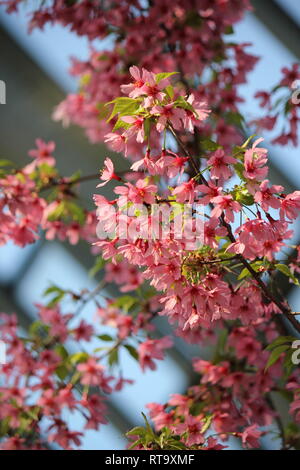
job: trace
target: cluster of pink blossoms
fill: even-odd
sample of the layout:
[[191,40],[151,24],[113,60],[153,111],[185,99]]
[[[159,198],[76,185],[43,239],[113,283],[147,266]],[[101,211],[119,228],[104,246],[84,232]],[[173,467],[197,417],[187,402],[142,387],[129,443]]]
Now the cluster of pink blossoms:
[[[115,350],[124,345],[139,362],[142,370],[156,368],[155,360],[163,360],[164,350],[172,345],[170,338],[152,339],[150,335],[155,327],[150,323],[152,315],[142,311],[135,321],[119,308],[110,306],[105,309],[97,309],[97,322],[92,324],[69,313],[63,313],[58,306],[48,307],[37,305],[39,320],[31,326],[28,337],[20,338],[18,331],[17,316],[1,314],[0,339],[5,342],[7,351],[7,363],[0,366],[1,374],[5,379],[0,388],[0,419],[5,425],[1,429],[1,439],[7,432],[9,436],[0,443],[0,448],[4,450],[35,449],[45,449],[54,443],[64,449],[70,449],[80,446],[83,433],[90,429],[97,430],[106,422],[107,407],[105,403],[109,395],[122,389],[124,385],[132,383],[131,379],[124,378],[118,367],[112,372],[111,367]],[[104,341],[115,342],[106,348],[102,346],[103,353],[90,354],[82,350],[92,339],[99,342],[99,338]],[[84,428],[72,430],[68,421],[69,413],[80,413],[84,419]],[[103,335],[102,324],[117,328],[115,340],[108,335]],[[148,332],[144,340],[139,339],[137,346],[133,345],[132,339],[141,331]],[[82,298],[77,294],[78,301]]]
[[[98,207],[97,216],[106,234],[114,233],[96,244],[102,248],[104,259],[111,259],[116,264],[121,258],[142,268],[142,276],[159,291],[165,292],[160,298],[163,308],[161,314],[167,315],[172,323],[176,321],[182,330],[193,329],[220,319],[233,320],[239,318],[244,323],[249,323],[265,315],[268,310],[263,301],[261,292],[255,280],[248,280],[245,286],[234,289],[226,281],[227,270],[222,269],[222,256],[225,267],[227,253],[242,254],[249,262],[258,258],[268,260],[271,265],[277,262],[275,256],[292,236],[293,231],[289,229],[290,222],[298,216],[300,208],[300,191],[285,195],[283,186],[271,186],[266,178],[268,171],[266,149],[259,147],[262,139],[257,139],[250,148],[242,145],[234,158],[220,148],[207,156],[207,168],[183,182],[177,180],[193,157],[179,155],[163,147],[159,156],[152,157],[149,150],[143,159],[132,165],[133,171],[144,169],[148,175],[141,178],[138,171],[135,183],[122,181],[122,186],[116,186],[113,191],[119,198],[110,201],[101,195],[93,196]],[[175,101],[167,94],[171,86],[168,78],[158,82],[160,76],[134,68],[131,72],[135,82],[121,87],[137,102],[134,118],[130,120],[119,111],[117,124],[127,123],[125,134],[140,139],[140,130],[135,123],[141,120],[149,121],[155,130],[159,124],[167,106],[170,113],[163,128],[176,132],[186,121],[185,103],[189,102],[189,111],[199,123],[209,114],[205,105],[201,106],[195,103],[195,109],[184,96]],[[189,251],[184,237],[177,237],[174,226],[179,214],[174,216],[168,232],[163,232],[163,239],[158,235],[149,238],[149,225],[158,225],[163,231],[158,215],[149,210],[150,205],[169,207],[194,203],[200,205],[209,217],[203,224],[201,234],[205,249],[196,250],[196,255]],[[100,176],[103,181],[100,186],[116,178],[112,161],[106,158],[106,171]],[[242,211],[244,221],[236,229],[234,235],[228,231],[228,224],[233,223]],[[235,169],[239,170],[240,182],[231,189],[227,188]],[[215,270],[207,269],[214,256],[220,263]],[[195,281],[188,262],[192,262],[199,275]],[[158,175],[164,180],[163,191],[155,182]],[[137,217],[136,213],[142,204],[143,212]],[[232,242],[225,249],[221,246],[226,241]],[[272,217],[268,212],[270,208],[275,209]],[[115,100],[115,106],[122,102],[120,98]],[[116,235],[113,227],[121,228]],[[211,250],[205,258],[206,249]],[[124,213],[124,207],[131,209]],[[175,178],[177,186],[171,182]],[[151,143],[152,132],[148,137]],[[182,159],[182,165],[177,164]]]
[[[293,234],[291,226],[300,212],[300,190],[286,195],[283,187],[269,183],[267,150],[259,146],[261,139],[243,144],[244,120],[239,111],[239,85],[244,84],[258,59],[246,52],[249,44],[234,44],[230,39],[234,24],[251,8],[248,0],[195,0],[147,2],[137,0],[116,2],[112,9],[109,1],[87,0],[51,0],[40,4],[31,14],[30,29],[58,22],[90,40],[114,36],[114,49],[100,52],[93,46],[87,61],[73,59],[71,73],[80,79],[80,89],[56,107],[54,118],[66,124],[75,123],[83,127],[92,142],[105,142],[110,149],[121,152],[133,162],[130,173],[120,175],[108,156],[97,187],[116,182],[113,201],[99,194],[94,195],[98,213],[88,212],[77,203],[75,189],[81,177],[60,178],[55,167],[54,143],[38,140],[29,154],[34,160],[23,169],[1,173],[0,188],[1,245],[10,240],[21,246],[34,242],[41,227],[49,240],[56,238],[75,244],[82,238],[92,244],[94,254],[102,253],[101,266],[104,283],[115,283],[124,295],[100,305],[95,294],[66,292],[56,287],[49,289],[58,296],[46,307],[38,306],[39,321],[33,324],[26,339],[19,336],[15,316],[1,317],[0,338],[7,342],[9,362],[0,368],[6,379],[0,390],[1,449],[41,449],[53,442],[66,450],[81,445],[82,433],[106,423],[104,398],[133,382],[120,373],[118,350],[123,347],[145,369],[153,369],[172,343],[170,337],[154,338],[152,319],[164,314],[176,328],[175,333],[186,341],[200,345],[217,345],[213,360],[194,359],[193,368],[202,378],[183,395],[174,394],[165,405],[152,404],[148,406],[155,431],[136,429],[128,433],[135,449],[222,449],[229,436],[236,436],[245,448],[259,447],[261,437],[275,421],[284,449],[299,447],[300,377],[289,356],[292,337],[278,334],[290,334],[282,320],[284,315],[300,331],[299,325],[286,301],[280,299],[274,274],[280,272],[296,285],[300,271],[300,248],[286,260],[283,249],[296,248],[288,243]],[[261,90],[257,95],[268,114],[254,123],[256,127],[271,130],[282,120],[278,106],[284,109],[286,126],[273,143],[297,145],[298,108],[290,94],[299,75],[299,67],[283,68],[283,79],[271,94]],[[78,304],[77,313],[91,298],[95,303],[95,321],[92,325],[74,314],[63,314],[57,302],[67,294]],[[282,428],[273,393],[285,394],[290,406],[291,425]],[[85,429],[71,431],[65,411],[83,414]],[[1,0],[10,13],[18,10],[24,0]],[[99,351],[85,352],[87,345],[94,339],[101,340]],[[289,93],[272,105],[274,93],[288,87]],[[197,206],[192,218],[183,211],[186,206]],[[115,338],[105,333],[105,327],[115,328]],[[160,209],[168,216],[162,221]],[[116,98],[120,88],[124,96]],[[137,289],[138,295],[127,294]]]
[[[45,142],[40,139],[36,139],[36,148],[28,152],[33,161],[21,169],[10,171],[8,165],[8,173],[3,175],[0,180],[0,218],[1,222],[0,235],[0,245],[5,244],[10,240],[17,245],[23,247],[28,244],[34,243],[39,237],[40,228],[44,229],[46,239],[51,240],[56,238],[60,240],[67,240],[72,244],[77,244],[80,238],[91,242],[95,239],[94,235],[96,228],[96,214],[76,206],[72,201],[73,197],[69,187],[77,183],[67,178],[62,178],[57,181],[56,159],[52,156],[55,149],[54,142]],[[53,194],[44,198],[43,192],[52,190]]]
[[[214,104],[213,109],[212,120],[201,129],[201,133],[206,136],[216,135],[220,143],[225,146],[241,140],[235,125],[239,118],[238,105],[242,100],[238,92],[238,86],[246,81],[247,74],[251,71],[258,59],[247,52],[248,44],[236,44],[230,41],[232,26],[242,18],[245,12],[251,9],[249,0],[220,0],[174,1],[162,0],[152,3],[138,0],[117,2],[112,9],[109,1],[100,3],[96,0],[78,0],[68,4],[61,0],[41,4],[31,12],[30,29],[37,27],[42,29],[46,23],[56,23],[68,26],[79,35],[86,36],[89,40],[111,37],[114,42],[113,50],[98,51],[96,45],[92,46],[90,56],[85,62],[74,58],[70,72],[81,80],[81,88],[78,93],[69,95],[58,107],[54,115],[56,119],[62,120],[66,125],[72,122],[84,128],[91,142],[104,141],[104,136],[110,132],[114,123],[104,123],[99,121],[104,111],[103,105],[118,95],[120,85],[129,79],[128,70],[131,65],[136,64],[154,72],[180,70],[183,89],[189,88],[199,102],[205,101]],[[25,0],[1,0],[10,13],[18,10]],[[133,157],[141,156],[143,149],[141,143],[133,141],[129,143],[129,154]],[[196,78],[204,72],[207,78],[203,83]]]
[[[259,91],[256,93],[255,97],[260,100],[260,107],[265,110],[266,115],[254,121],[255,126],[261,130],[270,131],[275,131],[276,133],[272,140],[272,144],[286,145],[291,144],[297,148],[298,142],[298,137],[300,118],[300,71],[298,63],[294,63],[290,68],[284,66],[281,71],[282,75],[282,79],[274,88],[271,92]],[[284,121],[282,118],[282,109],[284,109]]]

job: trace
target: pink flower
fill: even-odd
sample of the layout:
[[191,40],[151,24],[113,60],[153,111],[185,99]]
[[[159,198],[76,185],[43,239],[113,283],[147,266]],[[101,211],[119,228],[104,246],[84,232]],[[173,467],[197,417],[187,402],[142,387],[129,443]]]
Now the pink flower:
[[200,102],[196,100],[194,95],[192,94],[188,97],[187,101],[195,110],[196,114],[187,108],[185,111],[185,116],[183,121],[183,125],[189,132],[194,133],[194,126],[200,126],[202,121],[206,119],[210,112],[207,105],[205,101]]
[[255,193],[254,198],[255,201],[260,204],[263,210],[268,211],[270,206],[271,208],[277,209],[280,207],[281,203],[280,199],[276,197],[275,198],[273,194],[280,193],[285,189],[281,186],[277,185],[275,185],[268,187],[269,180],[264,180],[260,185],[259,189],[260,190]]
[[37,404],[43,408],[43,413],[46,415],[51,415],[59,413],[60,409],[60,406],[56,396],[54,390],[49,389],[45,391],[44,391],[43,395],[38,399]]
[[123,186],[117,186],[114,190],[115,193],[121,195],[121,197],[119,200],[119,205],[122,206],[128,202],[133,202],[139,204],[145,202],[152,205],[155,201],[155,195],[157,191],[157,186],[148,183],[146,179],[139,179],[134,187],[131,183],[127,183]]
[[93,327],[84,320],[81,320],[79,326],[74,329],[73,332],[76,341],[82,341],[80,340],[90,341],[91,338],[94,333],[94,331]]
[[97,185],[96,188],[101,187],[105,185],[110,181],[113,179],[118,180],[116,181],[121,181],[121,178],[114,173],[114,167],[113,163],[110,158],[107,157],[104,162],[105,168],[102,172],[100,178],[100,179],[104,181],[104,182]]
[[159,339],[149,339],[140,344],[138,348],[139,357],[139,361],[143,372],[148,366],[151,370],[155,370],[156,366],[153,360],[154,359],[162,360],[164,356],[163,350],[171,347],[173,343],[171,339],[167,336]]
[[60,445],[63,449],[68,450],[72,450],[72,448],[71,444],[75,444],[76,446],[80,446],[81,442],[80,437],[82,437],[84,433],[75,431],[71,431],[66,428],[62,428],[58,431],[60,432],[50,434],[48,438],[49,442],[53,442],[54,441]]
[[44,140],[38,138],[35,142],[37,147],[37,149],[30,150],[28,153],[29,156],[36,159],[36,165],[42,164],[44,163],[50,166],[55,166],[56,161],[52,154],[55,149],[55,142],[51,141],[47,143],[43,141]]
[[196,194],[195,192],[196,184],[194,179],[191,179],[187,182],[183,183],[175,188],[173,192],[173,193],[176,197],[176,201],[180,203],[184,203],[184,202],[188,201],[189,204],[193,204]]
[[170,103],[163,106],[155,105],[151,110],[151,114],[157,115],[158,114],[159,116],[156,127],[158,132],[162,132],[166,127],[169,121],[174,128],[179,131],[182,126],[182,121],[185,116],[185,112],[182,108],[178,108],[174,107],[174,103]]
[[122,121],[131,124],[131,128],[130,126],[123,134],[123,135],[127,140],[135,135],[136,135],[136,139],[138,143],[143,143],[145,138],[144,125],[144,119],[139,117],[127,116],[122,116]]
[[223,149],[217,149],[212,155],[207,162],[207,165],[212,166],[210,170],[212,180],[213,179],[220,179],[224,181],[228,179],[232,176],[232,170],[228,166],[228,165],[237,163],[236,159],[230,156],[225,156],[225,153]]
[[202,184],[197,186],[197,190],[203,194],[207,194],[203,198],[202,196],[199,202],[204,205],[208,205],[214,197],[218,197],[216,196],[222,195],[222,187],[220,187],[216,186],[214,182],[209,180],[207,185]]
[[151,72],[147,72],[146,75],[147,77],[145,85],[143,85],[139,92],[139,95],[147,95],[144,101],[144,106],[147,108],[153,106],[155,100],[161,101],[165,98],[165,94],[162,90],[170,84],[169,79],[164,79],[157,83],[155,78],[155,74]]
[[285,216],[291,220],[295,219],[299,216],[300,208],[300,191],[295,191],[292,193],[287,195],[281,202],[280,214],[283,219]]
[[241,208],[240,204],[236,201],[234,201],[231,195],[219,195],[219,196],[212,198],[211,202],[215,205],[214,209],[212,210],[211,215],[213,217],[220,217],[223,211],[224,211],[225,215],[225,221],[229,223],[234,221],[234,216],[233,212],[240,212]]
[[260,181],[263,180],[268,172],[268,168],[265,166],[267,162],[267,150],[263,148],[258,148],[257,146],[263,139],[259,137],[253,144],[251,149],[247,149],[245,153],[244,162],[244,166],[245,170],[244,170],[243,174],[247,179]]
[[113,150],[117,152],[122,152],[125,154],[125,158],[127,155],[127,151],[126,138],[124,135],[120,135],[116,133],[109,133],[105,135],[104,140],[112,149]]
[[280,85],[290,87],[294,81],[300,78],[299,63],[295,63],[291,66],[290,70],[288,67],[283,67],[281,71],[285,77],[281,80]]
[[80,364],[77,366],[77,370],[82,374],[81,378],[81,382],[83,385],[87,385],[91,386],[92,385],[97,386],[101,380],[103,375],[103,371],[104,369],[102,365],[97,363],[95,359],[94,358],[90,358],[84,363]]
[[182,175],[184,172],[185,165],[189,159],[189,157],[181,157],[175,154],[174,153],[174,158],[170,161],[167,162],[167,173],[168,177],[172,178],[176,176],[178,175],[176,174]]
[[135,98],[139,96],[140,94],[140,90],[144,85],[147,79],[148,74],[149,72],[143,68],[141,72],[137,66],[133,66],[129,68],[129,71],[132,77],[135,81],[132,83],[124,85],[121,85],[121,91],[125,94],[129,95],[131,98]]
[[142,167],[146,168],[150,175],[163,175],[169,169],[169,165],[173,164],[174,158],[168,155],[163,149],[160,155],[150,156],[150,150],[147,150],[144,158],[134,163],[131,167],[132,170],[137,171]]
[[187,434],[183,438],[184,443],[188,446],[191,446],[195,444],[203,444],[205,440],[203,435],[201,431],[203,424],[198,418],[190,415],[186,417],[184,422],[173,427],[173,432],[181,436],[184,434]]
[[254,448],[258,448],[260,445],[259,440],[260,438],[264,433],[258,430],[258,426],[257,424],[253,424],[253,425],[247,427],[241,434],[242,442],[244,447]]
[[268,107],[270,106],[271,94],[265,91],[258,91],[254,96],[254,97],[260,100],[260,104],[259,102],[260,107]]
[[211,217],[208,222],[205,222],[204,227],[204,241],[205,245],[211,246],[212,248],[217,249],[219,245],[219,243],[216,239],[217,236],[221,237],[226,235],[227,231],[225,227],[219,227],[219,219],[214,217]]

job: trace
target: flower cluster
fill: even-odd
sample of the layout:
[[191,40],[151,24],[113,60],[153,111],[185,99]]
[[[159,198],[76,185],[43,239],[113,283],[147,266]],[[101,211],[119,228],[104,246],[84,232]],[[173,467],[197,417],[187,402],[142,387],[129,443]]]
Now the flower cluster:
[[[9,450],[30,449],[44,449],[53,443],[64,449],[70,449],[80,446],[83,433],[90,429],[98,430],[106,422],[107,407],[106,402],[111,393],[121,390],[125,384],[134,382],[123,377],[119,364],[118,353],[120,348],[127,350],[140,364],[142,370],[156,368],[155,361],[164,359],[164,350],[172,345],[171,339],[167,337],[156,339],[150,338],[154,327],[150,322],[153,316],[141,310],[135,321],[120,307],[109,305],[102,311],[98,307],[96,313],[97,322],[92,324],[69,313],[63,313],[56,302],[57,298],[47,306],[37,305],[39,319],[31,325],[28,336],[22,339],[18,332],[17,316],[1,314],[0,337],[7,347],[7,363],[0,366],[1,375],[4,379],[0,388],[0,419],[3,424],[0,431],[1,449]],[[71,412],[82,415],[85,425],[80,429],[72,430],[68,421]],[[84,351],[83,344],[88,344],[92,341],[103,345],[90,353]],[[102,332],[105,325],[116,328],[116,338]],[[143,331],[149,333],[135,345],[134,336]],[[52,286],[47,292],[63,295],[68,294]],[[86,300],[79,294],[69,293],[79,303]],[[116,321],[112,320],[112,311]],[[97,296],[94,300],[97,304]]]
[[[265,315],[266,308],[256,279],[247,279],[244,285],[234,288],[227,283],[227,272],[235,273],[229,254],[241,255],[248,261],[254,261],[266,275],[279,262],[276,258],[293,234],[289,227],[290,222],[298,216],[300,208],[300,191],[286,195],[282,186],[271,186],[266,178],[268,172],[267,161],[267,149],[258,146],[263,139],[258,139],[249,147],[249,140],[237,149],[233,157],[220,147],[208,155],[205,170],[197,169],[198,162],[186,152],[183,157],[163,147],[159,156],[154,156],[148,151],[143,159],[132,165],[133,174],[142,167],[150,174],[142,178],[137,177],[134,185],[115,176],[113,161],[106,159],[106,169],[101,178],[108,182],[117,178],[124,184],[114,187],[114,193],[119,197],[111,201],[99,195],[94,195],[99,223],[107,237],[96,243],[103,251],[103,257],[115,264],[122,258],[142,268],[142,276],[159,291],[165,291],[160,300],[163,307],[161,314],[167,315],[172,323],[176,321],[182,330],[192,329],[220,319],[238,319],[247,324]],[[142,129],[147,128],[147,137],[151,146],[152,133],[165,117],[165,109],[174,93],[167,74],[150,75],[147,71],[134,68],[132,73],[137,82],[120,87],[132,96],[123,109],[123,97],[115,99],[112,114],[117,117],[116,127],[127,126],[123,135],[126,146],[126,135],[135,135],[137,140]],[[210,220],[202,221],[199,237],[203,243],[195,252],[189,250],[187,242],[195,230],[195,219],[190,220],[190,230],[177,237],[176,222],[182,219],[183,206],[196,203]],[[165,121],[164,129],[173,134],[186,121],[186,109],[200,122],[207,114],[199,113],[199,104],[194,108],[186,97],[171,102],[175,111],[181,111],[173,123],[171,113]],[[195,174],[183,182],[171,183],[182,176],[182,169],[189,164]],[[155,177],[162,178],[169,190],[161,190],[154,182]],[[166,209],[168,226],[166,230],[159,217],[162,209]],[[230,189],[230,180],[235,170],[241,180]],[[240,214],[240,223],[233,233],[228,224],[233,223]],[[136,122],[143,122],[142,127],[137,127]],[[274,215],[269,214],[270,208],[274,209]],[[240,280],[240,271],[235,278]],[[153,226],[160,229],[155,232]]]
[[[239,85],[244,84],[258,59],[247,52],[249,45],[230,42],[234,24],[251,8],[249,0],[161,0],[157,2],[133,0],[115,2],[92,0],[50,0],[34,6],[30,16],[30,29],[58,22],[90,40],[110,37],[113,43],[111,50],[99,51],[94,43],[86,62],[73,59],[70,73],[80,79],[80,88],[56,107],[53,118],[67,125],[74,123],[84,128],[91,142],[105,142],[109,149],[123,154],[130,162],[130,171],[119,173],[117,156],[106,156],[97,188],[106,187],[106,195],[94,194],[95,211],[88,211],[79,200],[77,186],[90,177],[75,173],[69,177],[61,177],[54,157],[55,143],[36,139],[36,147],[28,153],[33,160],[23,168],[15,169],[10,161],[0,160],[0,245],[10,240],[22,247],[35,241],[42,229],[47,240],[60,239],[75,245],[81,238],[91,246],[96,261],[92,271],[100,279],[95,290],[67,291],[53,284],[45,293],[51,297],[48,305],[36,305],[38,318],[25,334],[20,334],[15,315],[1,315],[0,338],[7,346],[8,362],[0,367],[3,378],[0,389],[0,445],[2,449],[43,449],[53,444],[65,449],[80,447],[83,435],[89,429],[97,429],[105,423],[110,396],[133,381],[123,376],[121,351],[126,351],[139,365],[142,371],[154,369],[172,343],[171,337],[159,335],[152,320],[158,315],[167,317],[177,336],[200,347],[214,346],[214,355],[210,360],[194,359],[193,369],[201,378],[183,394],[173,394],[166,404],[149,403],[148,407],[154,430],[149,422],[128,432],[131,447],[137,449],[175,449],[220,450],[226,447],[229,436],[237,438],[244,448],[259,448],[262,435],[275,432],[283,449],[300,448],[300,376],[293,358],[293,340],[289,326],[300,332],[300,323],[279,288],[282,278],[299,287],[300,247],[291,244],[294,223],[300,212],[300,190],[288,194],[282,185],[273,185],[268,178],[268,151],[261,146],[263,139],[252,136],[244,142],[245,120],[239,111]],[[274,144],[297,144],[298,98],[296,86],[300,68],[296,65],[282,69],[283,78],[271,92],[259,91],[256,96],[268,114],[252,123],[259,129],[272,130],[281,125],[283,108],[285,120],[282,133],[274,138]],[[83,429],[72,430],[68,420],[69,413],[80,413],[83,418]],[[24,0],[0,0],[10,14],[23,7]],[[280,397],[288,402],[290,423],[286,425],[278,410]],[[92,322],[85,317],[85,305],[92,301],[96,313]],[[104,289],[112,286],[119,296],[111,298]],[[72,309],[65,313],[63,300],[71,300]]]

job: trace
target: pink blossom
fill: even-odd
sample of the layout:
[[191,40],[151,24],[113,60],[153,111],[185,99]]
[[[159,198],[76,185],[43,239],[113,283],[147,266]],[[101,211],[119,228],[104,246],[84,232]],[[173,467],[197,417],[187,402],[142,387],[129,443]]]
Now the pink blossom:
[[177,434],[181,436],[187,434],[183,438],[184,443],[188,446],[191,446],[197,444],[203,444],[205,440],[203,435],[201,431],[203,424],[198,418],[190,415],[186,417],[184,422],[174,426],[173,431]]
[[207,165],[212,166],[211,173],[211,179],[220,179],[224,181],[228,179],[232,176],[232,171],[228,165],[237,163],[236,159],[230,156],[225,156],[225,153],[223,149],[217,149],[207,161]]
[[129,71],[132,77],[135,81],[132,83],[125,85],[121,85],[121,91],[125,94],[129,95],[131,98],[135,98],[139,96],[140,94],[140,89],[145,85],[148,75],[148,73],[143,67],[141,72],[138,67],[134,66],[133,66],[129,68]]
[[282,193],[281,192],[285,189],[281,186],[277,185],[275,185],[268,187],[269,180],[264,180],[260,185],[259,189],[260,190],[255,193],[254,198],[255,201],[260,204],[263,210],[268,211],[270,206],[271,208],[277,209],[279,208],[281,204],[279,198],[274,196],[274,194]]
[[144,122],[143,118],[130,116],[122,116],[122,121],[123,121],[132,125],[123,133],[123,136],[127,139],[128,139],[136,135],[136,139],[138,143],[143,143],[145,138],[144,126]]
[[263,148],[258,148],[257,146],[263,139],[259,137],[253,144],[251,149],[247,149],[245,153],[244,161],[244,165],[245,169],[243,173],[246,178],[252,180],[256,180],[260,181],[263,180],[268,172],[268,168],[265,166],[267,162],[267,150]]
[[254,425],[249,426],[241,433],[242,441],[244,447],[255,448],[261,447],[260,446],[259,439],[264,433],[261,431],[259,431],[257,424],[252,424]]
[[147,367],[152,370],[156,370],[156,366],[153,360],[154,359],[162,360],[164,356],[163,350],[171,347],[173,343],[171,339],[167,336],[160,339],[149,339],[140,344],[138,348],[139,357],[139,361],[143,372]]
[[110,158],[107,157],[104,161],[105,168],[102,172],[100,178],[100,179],[104,181],[103,183],[99,183],[96,187],[101,187],[105,185],[110,181],[113,179],[119,181],[122,179],[114,173],[114,167],[113,163]]
[[120,135],[116,133],[109,133],[105,135],[104,142],[106,142],[110,147],[113,150],[117,152],[123,152],[127,157],[127,151],[126,138],[124,135]]
[[151,114],[159,115],[157,122],[156,129],[157,127],[158,132],[162,132],[167,126],[168,122],[172,125],[174,129],[179,130],[182,126],[182,121],[185,116],[185,111],[181,108],[175,108],[174,103],[170,103],[163,106],[155,105],[151,110]]
[[226,222],[233,222],[234,220],[234,216],[233,212],[240,212],[241,208],[240,204],[236,201],[234,201],[231,195],[219,195],[219,196],[212,198],[211,202],[215,205],[214,209],[212,210],[211,215],[213,217],[220,217],[223,211],[224,211],[225,215],[225,218]]
[[206,119],[210,112],[207,105],[205,101],[200,102],[196,100],[194,94],[190,94],[187,101],[194,109],[195,113],[188,109],[185,110],[185,116],[183,120],[183,125],[185,129],[192,133],[194,132],[194,126],[200,126],[202,121]]
[[37,149],[31,150],[28,153],[29,156],[36,159],[36,165],[39,165],[44,163],[50,166],[54,166],[56,162],[54,156],[53,158],[52,154],[55,149],[55,142],[51,141],[47,143],[41,139],[36,139],[36,141],[35,141]]
[[285,215],[286,217],[291,220],[295,219],[299,216],[300,208],[300,191],[293,191],[295,192],[289,194],[281,201],[280,214],[283,219]]
[[182,203],[186,202],[187,201],[191,205],[194,201],[196,195],[195,192],[196,185],[195,180],[191,179],[187,182],[183,183],[175,188],[173,191],[173,193],[176,197],[177,202]]

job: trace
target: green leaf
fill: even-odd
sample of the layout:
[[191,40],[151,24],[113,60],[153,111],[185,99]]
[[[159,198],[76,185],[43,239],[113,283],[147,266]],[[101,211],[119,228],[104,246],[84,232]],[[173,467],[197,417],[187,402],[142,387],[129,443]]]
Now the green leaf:
[[52,222],[53,221],[55,221],[61,218],[63,215],[65,211],[65,202],[63,201],[61,201],[53,211],[48,215],[47,219]]
[[49,326],[38,320],[31,324],[29,328],[29,332],[30,336],[43,336],[48,333],[49,329]]
[[83,225],[85,221],[85,215],[84,210],[75,203],[71,201],[67,201],[66,203],[65,201],[65,207],[68,213],[74,221],[78,222],[81,225]]
[[126,436],[144,436],[146,432],[146,429],[144,427],[140,426],[137,426],[135,427],[126,433]]
[[49,301],[47,305],[48,307],[52,307],[54,306],[62,300],[66,294],[66,292],[62,289],[59,287],[55,285],[54,285],[52,286],[51,286],[44,291],[43,295],[46,296],[50,294],[55,294],[53,298]]
[[241,148],[243,149],[247,148],[251,140],[255,137],[256,137],[256,134],[251,134],[253,135],[250,135],[246,141],[242,144]]
[[120,97],[106,104],[108,105],[114,103],[114,106],[111,114],[107,121],[108,122],[112,119],[118,114],[119,116],[132,115],[136,114],[137,111],[140,106],[140,102],[139,100],[127,97]]
[[124,310],[127,313],[137,302],[138,304],[138,299],[132,296],[128,295],[124,295],[116,299],[116,300],[112,305]]
[[203,434],[207,431],[210,426],[212,422],[213,416],[211,415],[209,415],[205,417],[205,422],[202,428],[201,429],[201,433]]
[[108,357],[108,362],[110,367],[114,366],[113,365],[118,363],[119,359],[118,349],[116,348],[110,352],[110,353]]
[[154,435],[153,431],[146,416],[143,412],[140,413],[142,414],[145,424],[146,424],[146,428],[148,433]]
[[68,370],[66,366],[62,365],[58,367],[57,367],[55,371],[57,376],[62,380],[64,380],[67,376],[69,371]]
[[275,264],[276,269],[278,270],[285,275],[291,279],[295,285],[300,286],[299,280],[298,280],[290,270],[288,266],[284,264],[282,264],[278,263],[280,264]]
[[121,128],[123,129],[127,129],[131,127],[131,124],[121,120],[122,119],[118,119],[113,129],[113,133],[114,132],[119,129]]
[[59,287],[55,285],[52,285],[46,289],[43,293],[43,296],[50,295],[48,294],[55,293],[64,293],[65,291]]
[[206,138],[208,139],[200,140],[200,143],[203,149],[207,151],[214,151],[221,147],[215,142],[213,140]]
[[89,274],[90,277],[94,277],[105,265],[106,264],[106,260],[105,260],[100,256],[99,255],[96,259],[96,261],[93,267],[90,269]]
[[174,106],[180,107],[184,109],[186,109],[194,113],[195,113],[195,110],[192,105],[185,100],[184,97],[180,96],[179,96],[174,103],[176,105]]
[[144,444],[143,439],[141,439],[141,438],[137,440],[131,444],[128,448],[128,450],[132,450],[133,449],[137,446],[139,445],[143,445]]
[[124,345],[124,346],[132,357],[136,360],[138,361],[139,359],[139,355],[136,349],[136,348],[131,345],[127,344]]
[[274,364],[278,361],[282,353],[286,351],[290,348],[289,345],[281,345],[274,349],[273,350],[270,355],[267,363],[265,367],[265,371]]
[[246,181],[246,179],[244,175],[245,168],[243,163],[237,162],[239,163],[234,164],[234,168],[237,174],[241,180]]
[[271,350],[283,344],[288,344],[293,342],[296,338],[292,336],[279,336],[279,337],[274,340],[274,341],[265,348],[267,350]]
[[5,159],[0,159],[0,167],[12,166],[13,168],[14,164],[12,161]]
[[85,362],[87,361],[89,357],[88,353],[84,352],[79,352],[72,354],[70,357],[70,361],[73,365],[74,364]]
[[[258,260],[254,262],[249,265],[253,268],[253,269],[255,272],[259,272],[261,267],[262,266],[264,262],[262,260]],[[237,279],[240,280],[244,279],[246,277],[252,276],[251,275],[247,268],[244,268],[239,275]]]
[[174,87],[173,89],[172,85],[168,85],[165,90],[169,97],[173,100],[174,96]]
[[228,25],[225,27],[224,34],[229,35],[233,34],[234,33],[234,29],[233,29],[232,25]]
[[60,344],[59,344],[55,346],[54,351],[64,360],[68,358],[69,356],[68,352],[64,346]]
[[254,199],[252,195],[251,195],[246,187],[238,186],[239,187],[235,187],[231,193],[234,199],[238,202],[245,205],[250,206],[254,204]]
[[178,74],[178,72],[170,72],[168,73],[159,73],[155,75],[155,79],[156,83],[158,83],[164,79],[169,78],[169,77],[175,75],[173,74]]
[[108,117],[109,111],[108,107],[106,107],[106,103],[100,102],[98,103],[97,103],[96,107],[98,111],[99,112],[98,117],[100,120],[105,119]]
[[97,337],[101,340],[106,342],[113,341],[113,339],[110,335],[106,334],[102,334],[104,335],[98,335]]
[[245,121],[243,116],[240,113],[236,112],[230,111],[226,113],[225,118],[228,123],[240,128],[244,130],[244,125],[243,125]]
[[147,119],[144,120],[144,131],[146,140],[149,140],[150,136],[151,126],[151,120],[147,118]]

